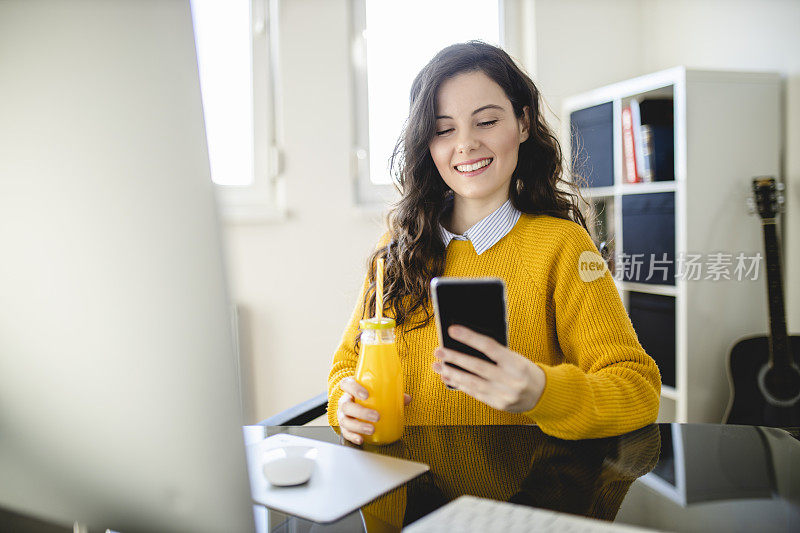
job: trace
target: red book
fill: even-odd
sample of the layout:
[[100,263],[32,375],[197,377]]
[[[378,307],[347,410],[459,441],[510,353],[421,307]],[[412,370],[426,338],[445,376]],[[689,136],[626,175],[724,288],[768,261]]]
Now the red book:
[[630,107],[625,107],[622,112],[622,138],[624,162],[624,181],[627,183],[636,183],[641,181],[637,171],[636,157],[632,119],[632,115]]

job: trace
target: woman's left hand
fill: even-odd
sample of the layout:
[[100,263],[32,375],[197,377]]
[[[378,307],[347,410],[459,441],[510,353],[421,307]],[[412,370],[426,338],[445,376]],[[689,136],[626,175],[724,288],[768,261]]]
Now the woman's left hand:
[[[539,366],[520,354],[509,349],[490,337],[480,334],[462,326],[450,326],[448,332],[452,338],[481,352],[497,364],[492,364],[475,357],[441,347],[437,348],[433,354],[440,360],[433,363],[433,367],[445,383],[496,409],[516,413],[528,411],[538,403],[545,386],[545,373]],[[444,362],[455,364],[473,373],[468,373],[444,364]]]

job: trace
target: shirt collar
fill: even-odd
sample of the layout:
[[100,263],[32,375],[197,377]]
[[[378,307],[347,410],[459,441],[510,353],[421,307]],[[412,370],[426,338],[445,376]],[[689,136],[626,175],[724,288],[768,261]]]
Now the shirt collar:
[[502,239],[516,224],[522,213],[512,205],[509,199],[492,213],[468,229],[462,236],[451,232],[439,224],[440,237],[446,249],[451,240],[469,240],[472,244],[476,254],[480,255]]

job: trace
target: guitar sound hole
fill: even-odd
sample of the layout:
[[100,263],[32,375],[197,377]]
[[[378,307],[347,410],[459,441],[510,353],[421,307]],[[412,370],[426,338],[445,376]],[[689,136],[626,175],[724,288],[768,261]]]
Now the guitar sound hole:
[[774,404],[793,403],[800,399],[800,371],[796,366],[792,365],[787,368],[786,367],[780,368],[766,366],[762,368],[761,377],[760,381],[768,400]]

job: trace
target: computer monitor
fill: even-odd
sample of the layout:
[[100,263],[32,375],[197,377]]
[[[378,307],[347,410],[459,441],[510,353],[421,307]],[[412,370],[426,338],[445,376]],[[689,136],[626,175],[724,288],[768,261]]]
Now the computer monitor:
[[60,524],[129,531],[240,531],[253,529],[253,511],[247,477],[230,316],[214,192],[210,178],[189,0],[0,0],[0,507]]

